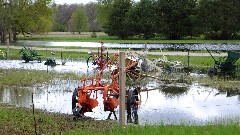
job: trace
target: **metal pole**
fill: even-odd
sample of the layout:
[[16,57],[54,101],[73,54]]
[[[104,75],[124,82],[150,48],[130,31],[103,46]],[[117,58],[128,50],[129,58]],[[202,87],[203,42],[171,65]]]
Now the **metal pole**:
[[125,127],[125,101],[126,95],[125,84],[126,78],[125,67],[126,69],[125,64],[125,53],[123,52],[119,52],[120,63],[119,64],[119,81],[120,97],[119,113],[119,123],[122,129],[123,128]]

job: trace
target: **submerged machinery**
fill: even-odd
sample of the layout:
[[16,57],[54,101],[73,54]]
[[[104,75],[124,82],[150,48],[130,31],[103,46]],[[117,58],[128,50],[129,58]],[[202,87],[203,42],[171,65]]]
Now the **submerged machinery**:
[[208,76],[212,77],[212,76],[216,75],[226,77],[226,76],[230,76],[234,78],[236,75],[237,66],[235,64],[240,57],[240,54],[236,52],[231,51],[227,51],[227,57],[220,57],[219,60],[216,60],[212,55],[208,49],[206,48],[209,53],[214,61],[214,67],[209,69],[208,72]]

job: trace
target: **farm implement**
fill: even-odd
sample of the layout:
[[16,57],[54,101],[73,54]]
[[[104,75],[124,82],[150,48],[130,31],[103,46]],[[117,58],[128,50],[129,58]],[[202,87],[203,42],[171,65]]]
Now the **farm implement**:
[[[115,112],[116,109],[119,104],[119,67],[115,66],[114,70],[111,73],[111,83],[107,85],[102,82],[101,79],[103,75],[105,69],[111,65],[115,60],[116,62],[118,58],[118,54],[114,54],[102,67],[96,75],[96,77],[90,78],[85,78],[87,77],[82,78],[82,86],[76,88],[74,92],[73,91],[72,101],[72,105],[73,115],[79,117],[83,117],[85,112],[92,112],[92,109],[98,106],[98,91],[100,91],[104,94],[102,94],[104,109],[104,111],[110,111],[108,118],[109,120],[111,116],[113,113],[116,120],[117,118]],[[138,94],[139,90],[138,88],[134,88],[132,89],[127,91],[126,101],[127,109],[127,121],[131,123],[133,118],[134,123],[138,123],[138,118],[137,111],[139,103]],[[136,67],[138,63],[135,61],[128,58],[126,58],[126,74],[130,75],[135,74]]]
[[87,60],[87,65],[89,68],[89,62],[92,58],[92,65],[96,65],[99,67],[96,67],[102,69],[105,64],[106,64],[109,59],[108,52],[106,53],[108,54],[104,54],[104,49],[103,42],[101,42],[101,48],[100,53],[98,48],[98,53],[97,55],[92,52],[89,52],[89,56],[90,55]]
[[20,58],[26,62],[26,63],[30,61],[35,61],[35,60],[39,62],[40,64],[42,61],[40,56],[42,55],[37,54],[37,52],[36,51],[29,48],[27,48],[24,46],[25,47],[21,49],[19,53],[19,55],[22,57]]
[[219,60],[216,60],[212,55],[208,49],[206,48],[209,53],[214,61],[214,67],[209,69],[208,72],[208,76],[213,77],[215,75],[226,77],[227,76],[229,76],[233,78],[237,75],[236,74],[237,66],[235,64],[240,57],[240,54],[236,52],[231,51],[227,51],[227,57],[220,57]]
[[[101,91],[103,100],[104,111],[109,111],[108,120],[111,116],[113,114],[116,120],[117,118],[115,111],[119,104],[119,76],[119,68],[117,64],[119,58],[119,54],[114,54],[110,57],[104,58],[103,49],[103,43],[101,46],[101,53],[96,60],[98,67],[98,69],[95,77],[85,77],[81,79],[82,85],[75,89],[72,96],[72,111],[75,118],[83,117],[85,112],[92,112],[94,108],[98,106],[99,104],[97,100],[98,98],[98,92]],[[127,123],[138,123],[138,116],[137,112],[140,101],[139,102],[139,96],[141,88],[132,85],[126,92],[126,97]],[[138,60],[133,57],[125,57],[125,72],[127,77],[133,82],[138,79],[144,77],[141,70],[138,65]],[[106,84],[102,81],[103,74],[107,76],[106,71],[107,68],[111,69],[110,73],[110,83]]]

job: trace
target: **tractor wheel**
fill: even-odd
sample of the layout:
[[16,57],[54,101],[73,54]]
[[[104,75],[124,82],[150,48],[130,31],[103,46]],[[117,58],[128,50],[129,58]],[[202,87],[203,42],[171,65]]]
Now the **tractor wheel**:
[[78,89],[76,87],[75,89],[72,96],[72,108],[73,110],[76,106],[77,101],[78,103],[77,97],[78,99]]
[[210,68],[208,71],[208,76],[211,78],[216,75],[217,75],[217,71],[216,68]]
[[72,112],[74,116],[78,117],[82,117],[83,116],[82,113],[82,108],[80,105],[79,107],[76,105],[78,101],[78,90],[76,87],[75,89],[72,96]]
[[139,101],[138,98],[138,93],[136,89],[134,90],[129,90],[127,98],[127,123],[133,123],[138,124],[138,113],[137,115],[138,106],[137,101]]

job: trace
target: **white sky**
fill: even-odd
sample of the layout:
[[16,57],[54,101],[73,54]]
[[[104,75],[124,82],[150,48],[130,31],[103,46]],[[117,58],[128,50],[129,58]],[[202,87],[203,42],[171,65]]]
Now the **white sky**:
[[92,2],[96,2],[96,0],[54,0],[56,4],[64,4],[64,3],[68,4],[72,4],[77,3],[78,4],[82,3],[85,4],[92,1]]

